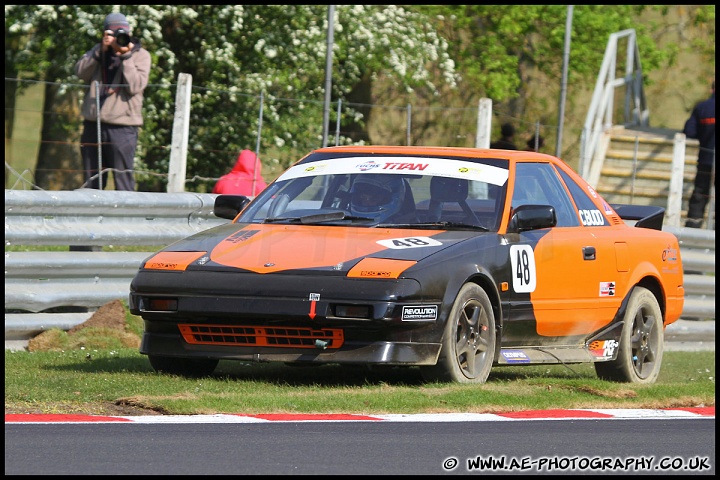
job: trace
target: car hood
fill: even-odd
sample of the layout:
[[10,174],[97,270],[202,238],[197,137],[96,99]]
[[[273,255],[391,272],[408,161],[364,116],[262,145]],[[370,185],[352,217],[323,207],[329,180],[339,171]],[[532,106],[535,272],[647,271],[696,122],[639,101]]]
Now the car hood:
[[216,227],[174,243],[146,261],[145,268],[158,269],[163,265],[174,265],[173,270],[220,268],[241,269],[263,274],[291,270],[321,270],[339,273],[347,273],[360,262],[364,273],[356,272],[359,276],[367,276],[376,268],[386,272],[391,269],[397,274],[423,259],[459,243],[483,234],[475,231],[451,231],[431,229],[413,229],[365,228],[337,226],[256,224],[230,224]]

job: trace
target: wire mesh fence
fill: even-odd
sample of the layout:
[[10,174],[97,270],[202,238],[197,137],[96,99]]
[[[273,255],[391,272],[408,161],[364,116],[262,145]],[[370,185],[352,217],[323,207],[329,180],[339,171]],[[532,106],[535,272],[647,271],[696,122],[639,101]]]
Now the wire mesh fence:
[[[321,146],[357,143],[403,145],[477,146],[479,106],[476,100],[461,106],[429,106],[425,104],[373,104],[336,101],[326,105],[322,100],[273,96],[240,92],[233,88],[221,89],[192,85],[185,185],[188,191],[209,192],[220,176],[231,169],[241,149],[252,149],[260,157],[263,176],[268,183],[290,165],[312,150]],[[65,84],[6,78],[6,189],[70,190],[89,186],[84,179],[80,150],[83,121],[79,107],[89,86],[82,84]],[[139,191],[164,191],[167,183],[169,162],[172,146],[174,103],[177,85],[151,85],[146,88],[143,119],[133,170]],[[513,123],[518,133],[517,147],[524,150],[526,137],[549,137],[556,127],[513,117],[493,109],[493,138],[499,137],[500,124]],[[106,164],[101,166],[103,172],[127,171]],[[323,110],[330,109],[328,126],[323,125]],[[107,188],[114,188],[112,172]],[[539,149],[550,151],[551,146],[546,143]]]

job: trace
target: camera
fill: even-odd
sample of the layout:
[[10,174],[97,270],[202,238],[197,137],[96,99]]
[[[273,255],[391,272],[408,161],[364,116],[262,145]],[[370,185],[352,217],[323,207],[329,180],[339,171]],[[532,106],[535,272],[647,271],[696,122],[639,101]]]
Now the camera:
[[121,29],[114,30],[112,34],[116,39],[117,44],[122,47],[128,46],[131,41],[129,33],[125,29],[119,28]]

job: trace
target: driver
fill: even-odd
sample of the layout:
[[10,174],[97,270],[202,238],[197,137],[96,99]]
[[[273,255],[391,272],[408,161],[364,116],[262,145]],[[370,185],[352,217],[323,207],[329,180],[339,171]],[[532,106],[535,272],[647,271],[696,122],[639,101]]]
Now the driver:
[[378,222],[384,222],[401,210],[405,196],[405,183],[400,176],[388,174],[361,174],[355,181],[351,189],[351,199],[350,212],[354,215],[371,218]]

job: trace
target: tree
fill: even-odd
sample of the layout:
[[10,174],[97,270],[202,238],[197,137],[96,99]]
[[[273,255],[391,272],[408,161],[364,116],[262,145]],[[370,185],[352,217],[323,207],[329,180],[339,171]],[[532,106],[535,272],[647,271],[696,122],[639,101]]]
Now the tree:
[[[531,122],[539,121],[545,125],[559,125],[557,117],[567,13],[567,5],[484,5],[422,5],[415,8],[433,18],[450,43],[460,76],[458,92],[473,92],[465,101],[486,97],[492,99],[494,112],[514,122],[519,131],[531,128]],[[677,59],[678,44],[657,45],[657,36],[665,26],[658,22],[643,21],[643,16],[652,10],[665,17],[671,11],[665,6],[625,5],[576,5],[573,10],[571,48],[569,59],[568,84],[574,95],[568,95],[569,112],[573,111],[573,101],[586,102],[586,96],[582,94],[591,89],[597,77],[610,34],[629,29],[635,29],[645,73],[672,66]],[[711,16],[707,13],[695,12],[695,18],[700,17],[700,22],[705,25]],[[584,118],[571,118],[567,124],[582,126]],[[580,135],[579,128],[570,139],[576,148]],[[711,50],[714,58],[714,40]],[[502,121],[494,122],[498,127]],[[712,19],[714,23],[714,5]]]
[[[306,151],[321,145],[327,20],[327,6],[205,5],[151,7],[142,5],[123,7],[133,30],[153,56],[150,84],[145,93],[145,125],[141,131],[136,168],[155,174],[167,173],[174,107],[173,83],[179,73],[191,73],[193,82],[188,176],[217,177],[226,172],[240,149],[256,146],[261,98],[263,102],[262,131],[260,142],[263,161],[285,167],[298,157],[269,158],[272,148]],[[339,100],[380,70],[408,88],[419,85],[435,90],[435,80],[452,87],[455,80],[453,65],[442,39],[428,26],[426,17],[396,6],[343,5],[336,8],[333,80],[333,97]],[[100,38],[103,19],[110,11],[106,6],[6,6],[6,47],[14,48],[10,55],[18,71],[28,72],[29,77],[61,84],[78,82],[72,71],[73,63]],[[67,102],[67,89],[51,91],[44,122],[60,122],[68,126],[68,143],[72,143],[72,126],[81,123],[79,118],[63,119],[51,113]],[[141,174],[140,183],[147,189],[163,189],[165,178]],[[364,119],[350,108],[342,114],[364,129]],[[45,150],[37,165],[44,165],[57,160]],[[435,77],[424,66],[435,63],[443,74]],[[22,25],[9,33],[8,24]],[[199,183],[187,185],[187,189],[200,188]],[[21,44],[14,47],[8,36]]]
[[[137,5],[122,8],[153,59],[136,166],[141,189],[164,190],[169,160],[177,74],[191,73],[193,82],[187,190],[200,191],[231,167],[239,150],[259,146],[263,164],[276,172],[311,149],[321,146],[328,6],[320,5],[205,5],[159,6]],[[538,120],[549,129],[556,124],[567,5],[422,5],[418,6],[340,5],[335,9],[333,57],[332,100],[342,105],[340,142],[403,143],[406,105],[424,105],[430,107],[413,113],[412,144],[427,143],[439,137],[445,145],[469,143],[459,131],[474,129],[475,117],[464,119],[447,107],[460,104],[470,112],[484,96],[492,99],[494,113],[517,121],[525,130]],[[85,90],[71,71],[75,61],[98,40],[108,6],[10,6],[5,9],[6,77],[13,75],[47,82],[42,147],[38,162],[42,187],[74,188],[46,172],[80,165],[76,140],[81,121],[74,107]],[[636,29],[647,85],[653,73],[672,67],[687,44],[704,57],[706,70],[714,73],[714,6],[579,5],[574,7],[567,125],[582,125],[584,118],[572,117],[576,101],[581,111],[597,76],[609,34],[629,28]],[[6,139],[13,98],[6,85]],[[379,103],[398,108],[379,115],[369,105]],[[578,147],[579,130],[565,136],[571,144],[564,151]],[[678,18],[677,24],[645,19],[649,15]],[[676,29],[678,39],[667,40],[667,30]],[[368,128],[373,123],[389,128]],[[333,108],[330,121],[338,121]]]

